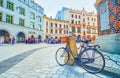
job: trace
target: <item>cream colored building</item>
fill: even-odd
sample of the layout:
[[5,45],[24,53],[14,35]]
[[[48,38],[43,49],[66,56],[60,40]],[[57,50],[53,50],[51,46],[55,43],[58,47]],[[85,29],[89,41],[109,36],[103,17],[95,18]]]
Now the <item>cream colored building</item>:
[[43,31],[44,23],[43,25],[44,8],[39,5],[38,4],[33,1],[35,0],[0,0],[0,37],[4,38],[4,41],[5,43],[9,41],[11,36],[14,36],[16,40],[14,41],[21,43],[21,42],[25,42],[25,40],[29,37],[33,36],[36,37],[41,36],[42,40],[43,38]]
[[70,25],[68,21],[60,20],[55,19],[45,16],[44,17],[44,27],[45,25],[44,30],[44,36],[54,37],[52,38],[59,37],[57,38],[64,36],[68,36],[69,32],[69,27]]
[[98,36],[98,32],[97,19],[97,15],[93,12],[90,13],[85,11],[84,7],[83,10],[79,11],[81,10],[76,10],[63,7],[61,11],[58,11],[57,16],[56,14],[56,19],[62,20],[66,20],[69,21],[70,25],[70,31],[72,31],[76,36],[80,35],[81,37],[81,39],[89,38],[93,38],[97,36]]

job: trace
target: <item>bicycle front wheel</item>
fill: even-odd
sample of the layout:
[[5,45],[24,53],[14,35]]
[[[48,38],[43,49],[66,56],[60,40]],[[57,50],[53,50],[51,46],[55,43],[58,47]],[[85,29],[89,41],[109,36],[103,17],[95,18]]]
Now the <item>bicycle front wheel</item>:
[[91,49],[87,49],[85,50],[81,53],[80,58],[81,64],[84,69],[90,73],[98,73],[102,71],[104,69],[105,65],[105,60],[103,55],[101,55],[103,54],[99,52],[99,51]]
[[56,52],[55,58],[56,58],[57,63],[61,66],[62,66],[68,63],[69,57],[69,55],[66,49],[62,47],[63,48],[59,48]]

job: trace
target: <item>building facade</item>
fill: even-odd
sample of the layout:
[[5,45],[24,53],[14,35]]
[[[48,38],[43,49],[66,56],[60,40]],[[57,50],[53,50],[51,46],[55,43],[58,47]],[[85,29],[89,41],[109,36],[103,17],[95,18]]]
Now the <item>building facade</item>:
[[50,17],[44,16],[44,24],[45,28],[44,26],[44,32],[45,36],[51,37],[55,38],[55,37],[59,38],[63,36],[68,36],[69,32],[69,27],[70,25],[68,21],[60,20],[54,19]]
[[120,54],[120,47],[119,49],[120,43],[120,0],[96,0],[96,3],[94,4],[97,10],[98,23],[99,31],[98,30],[99,35],[97,39],[96,40],[96,44],[102,45],[101,46],[101,50],[106,51],[104,52],[108,52],[114,54]]
[[85,39],[88,38],[86,39],[92,38],[96,38],[94,37],[98,36],[98,31],[97,20],[97,16],[94,12],[90,13],[86,12],[84,8],[82,9],[84,10],[79,11],[81,10],[68,9],[70,8],[63,7],[61,11],[58,11],[57,15],[56,13],[56,19],[62,20],[66,20],[69,21],[70,25],[70,31],[74,33],[76,36],[80,35],[81,37],[81,39]]
[[99,31],[99,35],[105,35],[109,34],[120,33],[120,0],[114,0],[116,1],[112,0],[96,0],[96,3],[94,4],[97,10],[98,23]]
[[9,36],[14,36],[16,40],[16,42],[24,42],[27,38],[32,36],[37,37],[40,35],[42,38],[43,30],[43,21],[44,9],[39,5],[32,0],[0,0],[0,37],[4,38],[4,40],[6,40],[11,37]]

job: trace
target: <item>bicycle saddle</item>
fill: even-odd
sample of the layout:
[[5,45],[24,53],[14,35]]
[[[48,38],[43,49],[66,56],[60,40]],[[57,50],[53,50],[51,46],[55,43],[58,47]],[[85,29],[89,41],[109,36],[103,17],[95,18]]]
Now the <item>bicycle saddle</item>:
[[90,42],[89,40],[82,40],[79,42],[82,42],[86,44]]

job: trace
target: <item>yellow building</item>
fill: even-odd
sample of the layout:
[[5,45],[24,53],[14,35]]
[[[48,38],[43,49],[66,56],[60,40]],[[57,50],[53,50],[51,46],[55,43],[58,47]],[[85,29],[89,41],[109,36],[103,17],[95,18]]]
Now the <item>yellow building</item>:
[[57,38],[64,36],[68,36],[69,32],[69,27],[70,25],[68,21],[60,20],[55,19],[45,16],[44,17],[44,24],[45,28],[44,26],[44,32],[45,36],[54,37],[52,38],[59,37]]
[[81,10],[68,9],[70,8],[63,7],[61,11],[58,11],[57,16],[56,14],[56,19],[63,20],[65,20],[69,21],[70,25],[70,31],[72,31],[76,36],[80,35],[81,36],[81,40],[82,39],[88,38],[86,39],[92,38],[96,38],[94,37],[98,36],[98,32],[97,19],[97,15],[93,12],[89,13],[91,12],[86,12],[84,8],[82,9],[84,10],[79,11]]

